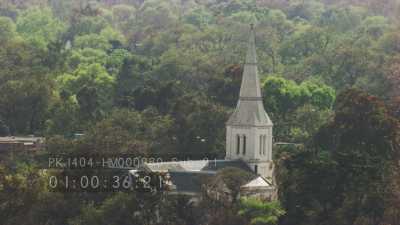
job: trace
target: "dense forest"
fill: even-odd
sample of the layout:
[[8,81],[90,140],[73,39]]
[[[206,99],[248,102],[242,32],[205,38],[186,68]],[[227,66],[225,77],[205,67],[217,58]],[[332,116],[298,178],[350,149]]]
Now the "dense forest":
[[[274,154],[277,170],[276,177],[279,189],[279,202],[268,203],[247,201],[223,202],[205,198],[199,205],[192,205],[189,198],[133,193],[54,193],[46,190],[47,175],[34,164],[23,161],[24,156],[12,155],[0,158],[0,223],[6,225],[20,224],[85,225],[103,224],[216,225],[278,224],[285,225],[399,225],[400,219],[400,0],[133,0],[0,0],[0,136],[36,135],[46,137],[46,152],[158,154],[179,153],[209,153],[225,157],[225,123],[237,102],[250,23],[255,23],[257,54],[265,108],[274,123],[274,142],[295,143],[291,145],[276,146]],[[239,171],[223,171],[219,178],[229,180],[229,175],[246,176]]]

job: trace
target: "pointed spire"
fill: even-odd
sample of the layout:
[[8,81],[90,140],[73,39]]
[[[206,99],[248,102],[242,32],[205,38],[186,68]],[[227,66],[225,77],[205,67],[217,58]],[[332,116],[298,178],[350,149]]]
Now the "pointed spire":
[[257,64],[257,59],[255,43],[255,37],[254,24],[250,24],[250,32],[248,44],[247,49],[246,59],[245,63],[248,64]]
[[247,51],[246,58],[244,66],[243,76],[242,81],[240,93],[240,98],[261,98],[261,92],[258,74],[257,61],[257,57],[255,43],[255,33],[254,24],[250,25],[249,39],[247,45]]
[[254,26],[255,25],[251,24],[250,29],[249,40],[247,46],[247,51],[242,78],[242,82],[240,90],[239,100],[235,110],[229,119],[227,123],[229,125],[234,125],[239,126],[243,125],[248,126],[271,126],[273,125],[269,117],[265,111],[262,100],[260,80],[258,75],[257,60],[255,42],[255,35]]

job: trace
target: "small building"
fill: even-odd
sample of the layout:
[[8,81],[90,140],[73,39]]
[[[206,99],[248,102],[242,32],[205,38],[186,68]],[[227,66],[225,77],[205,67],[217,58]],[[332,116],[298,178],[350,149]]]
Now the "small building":
[[44,146],[44,138],[42,137],[38,137],[30,136],[26,137],[18,136],[9,136],[5,137],[0,137],[0,153],[10,152],[17,151],[36,151],[42,149]]
[[263,199],[272,200],[277,198],[277,194],[276,189],[272,182],[270,182],[262,177],[258,177],[246,184],[241,187],[241,196],[246,197],[250,197],[259,199]]

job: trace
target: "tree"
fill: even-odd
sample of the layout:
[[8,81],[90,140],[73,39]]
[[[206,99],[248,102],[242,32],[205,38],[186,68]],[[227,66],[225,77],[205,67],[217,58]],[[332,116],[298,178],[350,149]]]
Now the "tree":
[[10,132],[9,128],[1,118],[0,119],[0,136],[9,136],[10,134]]
[[284,224],[323,224],[332,221],[338,222],[333,218],[334,210],[341,206],[338,202],[342,193],[336,186],[340,181],[340,177],[337,172],[337,164],[327,152],[314,148],[308,144],[306,149],[302,146],[289,145],[277,148],[277,160],[276,177],[279,194],[279,198],[286,212],[281,221]]
[[396,97],[392,99],[391,102],[391,109],[395,117],[396,116],[399,120],[400,118],[400,97]]
[[125,43],[124,35],[123,37],[122,34],[110,27],[107,27],[102,30],[101,30],[100,34],[93,34],[95,33],[80,35],[81,36],[76,36],[74,42],[74,48],[81,49],[89,48],[101,50],[105,51],[109,51],[113,46],[114,48],[113,44],[119,43],[118,45],[120,46]]
[[385,80],[387,81],[388,85],[388,91],[386,92],[386,96],[393,99],[400,97],[400,92],[398,88],[400,84],[400,57],[396,57],[387,63],[389,63],[385,75]]
[[54,17],[50,9],[48,8],[41,9],[37,8],[32,8],[23,12],[23,14],[18,17],[17,22],[17,32],[24,38],[39,48],[46,49],[48,43],[55,41],[64,30],[66,25]]
[[76,95],[82,114],[86,118],[95,118],[110,110],[110,108],[113,102],[113,95],[115,84],[115,78],[109,74],[105,68],[97,62],[93,64],[82,64],[71,74],[65,74],[59,77],[58,82],[61,88],[60,89],[72,95]]
[[114,5],[112,8],[112,16],[113,22],[120,30],[125,31],[125,32],[129,30],[130,26],[136,22],[136,8],[130,5],[121,4],[119,5]]
[[138,224],[142,223],[143,224],[150,221],[145,221],[141,218],[141,214],[137,212],[141,212],[140,203],[137,199],[136,195],[132,193],[117,193],[104,200],[101,205],[97,206],[93,204],[89,204],[85,206],[82,210],[81,214],[71,220],[71,223],[76,224],[82,225],[101,224],[119,225]]
[[399,155],[399,122],[390,115],[383,102],[377,98],[357,90],[349,90],[338,95],[335,105],[335,113],[332,120],[320,128],[314,139],[314,143],[306,145],[306,150],[299,147],[278,150],[278,170],[277,178],[281,201],[288,214],[282,219],[284,224],[329,224],[333,222],[337,224],[375,224],[382,221],[385,213],[393,212],[398,198],[396,194],[398,190],[396,178],[399,170],[397,162]]
[[213,191],[213,193],[219,193],[219,195],[224,196],[227,191],[229,195],[225,197],[227,198],[222,198],[223,204],[227,205],[227,206],[236,204],[238,200],[239,195],[241,186],[242,186],[251,180],[255,178],[255,175],[247,171],[238,168],[232,167],[228,167],[218,171],[216,176],[209,181],[207,189]]
[[281,216],[285,214],[285,212],[281,207],[279,202],[263,202],[260,200],[252,198],[246,199],[241,199],[241,204],[240,208],[239,215],[246,217],[249,222],[247,224],[256,225],[274,225],[278,224],[278,221]]
[[170,131],[174,121],[168,116],[162,116],[148,110],[141,113],[136,111],[132,111],[127,109],[113,110],[108,116],[86,129],[84,137],[80,139],[79,144],[74,151],[90,153],[92,150],[96,153],[127,153],[145,156],[149,154],[158,154],[167,153],[174,148]]
[[[318,81],[313,80],[305,81],[298,85],[294,81],[285,79],[281,77],[276,77],[270,76],[264,81],[263,86],[264,105],[266,106],[266,110],[278,126],[275,127],[274,135],[279,140],[289,141],[293,139],[291,133],[295,136],[300,137],[297,129],[304,125],[300,125],[298,119],[300,120],[302,107],[306,107],[308,105],[313,108],[314,112],[310,112],[314,119],[318,119],[321,122],[317,123],[311,122],[315,125],[323,123],[329,116],[329,112],[335,99],[335,91],[330,87]],[[311,130],[306,129],[302,131],[310,134],[315,132],[315,128],[313,129],[311,124],[305,126]]]
[[363,32],[367,35],[376,40],[377,39],[383,35],[387,28],[388,30],[389,26],[388,22],[386,18],[382,16],[372,16],[364,19],[363,23],[362,21],[361,32]]
[[78,15],[73,15],[71,19],[70,27],[68,29],[66,33],[66,38],[71,41],[74,40],[74,37],[77,36],[89,34],[99,34],[102,30],[108,26],[108,24],[105,18],[97,15],[92,16],[88,16],[83,14],[76,14]]
[[[2,184],[0,187],[0,198],[2,205],[0,208],[0,215],[4,224],[32,224],[32,218],[30,214],[32,209],[46,191],[45,188],[46,177],[33,165],[29,165],[21,163],[19,164],[14,162],[15,163],[13,171],[11,171],[9,166],[5,167],[5,164],[0,165],[0,183]],[[21,217],[19,213],[22,213],[26,216]]]
[[287,13],[289,18],[299,19],[298,18],[304,19],[310,21],[314,20],[316,18],[320,17],[320,15],[324,10],[324,5],[321,3],[317,1],[296,1],[290,5]]
[[88,48],[97,49],[101,50],[106,51],[111,48],[111,45],[107,39],[103,36],[96,34],[89,34],[85,35],[77,36],[74,41],[74,47],[80,49]]
[[190,24],[200,27],[206,26],[212,23],[215,19],[213,15],[209,11],[202,8],[196,8],[198,9],[193,10],[185,15],[184,18],[185,21]]
[[[397,160],[399,156],[399,140],[400,122],[391,116],[383,102],[374,96],[370,96],[363,92],[352,89],[340,94],[336,103],[334,120],[320,131],[316,138],[318,144],[324,149],[330,149],[333,158],[338,164],[341,181],[338,185],[339,190],[342,190],[342,215],[345,220],[355,222],[359,219],[363,218],[375,223],[382,219],[384,210],[384,202],[386,198],[393,190],[388,189],[390,180],[393,176],[393,172],[398,171]],[[359,210],[353,210],[355,206]]]
[[333,112],[329,108],[321,109],[313,105],[309,104],[305,104],[304,106],[301,106],[294,111],[292,116],[289,118],[290,128],[290,135],[291,139],[286,139],[298,143],[306,143],[310,141],[314,135],[318,132],[319,128],[323,126],[332,116]]
[[387,32],[389,33],[385,33],[379,40],[379,44],[383,51],[387,54],[399,54],[400,52],[400,34],[399,34],[396,32]]
[[135,55],[130,55],[123,59],[122,62],[121,68],[118,73],[116,79],[115,99],[115,103],[117,106],[124,107],[132,106],[134,104],[134,99],[139,96],[135,96],[135,92],[137,93],[138,89],[142,86],[144,86],[146,71],[150,70],[150,66],[148,61]]
[[10,129],[10,134],[33,134],[43,130],[43,124],[47,109],[51,96],[51,89],[47,86],[45,82],[41,83],[32,79],[24,79],[26,80],[9,81],[1,85],[0,92],[1,97],[0,100],[0,113],[5,120],[7,125]]
[[336,8],[328,9],[323,13],[319,19],[320,25],[327,26],[333,32],[348,32],[359,26],[367,13],[367,10],[359,7],[350,6],[345,8]]
[[223,77],[216,76],[210,79],[210,84],[208,88],[208,95],[214,100],[220,103],[225,106],[229,107],[233,107],[237,103],[237,99],[240,88],[243,69],[240,65],[236,64],[232,64],[227,67],[224,72]]
[[14,23],[10,18],[6,17],[0,17],[0,41],[3,42],[10,40],[15,37],[16,33],[16,27]]
[[320,28],[305,25],[305,26],[300,27],[295,31],[293,35],[281,45],[280,54],[282,58],[284,64],[291,64],[295,63],[301,59],[311,56],[314,54],[321,54],[325,50],[328,45],[330,40],[329,35]]

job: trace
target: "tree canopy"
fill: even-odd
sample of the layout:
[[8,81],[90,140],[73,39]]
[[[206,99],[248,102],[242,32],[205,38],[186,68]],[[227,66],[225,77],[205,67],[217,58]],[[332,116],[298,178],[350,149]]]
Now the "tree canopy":
[[[274,124],[274,142],[282,144],[274,148],[280,203],[267,203],[254,199],[238,201],[228,206],[219,201],[205,199],[196,205],[188,198],[134,193],[51,193],[45,183],[53,173],[41,170],[24,154],[0,156],[0,216],[2,225],[53,224],[80,224],[217,225],[221,224],[354,225],[399,224],[400,172],[398,167],[399,153],[400,83],[400,0],[292,0],[167,0],[0,0],[0,136],[46,136],[46,153],[141,154],[214,154],[221,158],[225,157],[225,123],[237,104],[250,23],[255,23],[259,76],[261,80],[264,105]],[[249,177],[241,171],[225,171],[216,178],[224,181],[238,199],[237,186]]]

